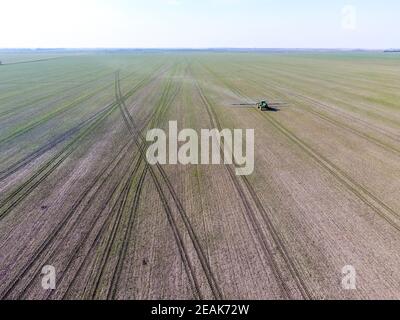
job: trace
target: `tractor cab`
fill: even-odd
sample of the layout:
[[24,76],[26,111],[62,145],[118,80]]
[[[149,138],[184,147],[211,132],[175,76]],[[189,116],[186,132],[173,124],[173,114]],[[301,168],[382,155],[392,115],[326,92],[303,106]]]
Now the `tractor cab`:
[[264,111],[269,109],[269,107],[267,101],[264,100],[262,101],[257,104],[258,108],[259,109]]

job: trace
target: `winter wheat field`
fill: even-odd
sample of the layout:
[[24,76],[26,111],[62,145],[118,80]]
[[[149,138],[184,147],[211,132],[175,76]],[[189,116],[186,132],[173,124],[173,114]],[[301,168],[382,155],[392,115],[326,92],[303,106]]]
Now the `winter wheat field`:
[[[313,53],[161,52],[1,55],[0,76],[0,299],[400,299],[400,56],[394,53],[362,52]],[[167,129],[171,120],[177,121],[178,129],[255,129],[254,173],[247,176],[236,176],[233,165],[148,165],[146,133],[153,128]],[[43,290],[43,266],[53,266],[56,271],[56,290]],[[250,106],[234,106],[267,99],[273,109],[264,112]],[[347,270],[354,279],[346,284]]]

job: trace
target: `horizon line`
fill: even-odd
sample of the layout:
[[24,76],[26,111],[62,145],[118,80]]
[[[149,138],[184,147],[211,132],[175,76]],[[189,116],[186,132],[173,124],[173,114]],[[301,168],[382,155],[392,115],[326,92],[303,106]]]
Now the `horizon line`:
[[32,48],[28,47],[0,47],[0,51],[15,50],[26,50],[30,51],[45,50],[329,50],[352,51],[360,50],[369,51],[392,50],[400,50],[396,47],[386,48],[370,48],[356,47],[350,48],[332,47],[326,48],[328,47],[36,47]]

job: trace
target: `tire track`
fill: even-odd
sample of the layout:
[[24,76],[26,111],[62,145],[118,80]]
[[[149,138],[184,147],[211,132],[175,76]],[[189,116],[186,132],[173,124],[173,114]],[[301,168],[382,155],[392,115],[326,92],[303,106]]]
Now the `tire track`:
[[[57,234],[61,232],[63,226],[66,225],[83,201],[89,194],[102,176],[107,172],[108,172],[107,176],[102,181],[98,188],[93,192],[91,197],[88,202],[82,210],[74,223],[65,234],[71,232],[80,221],[79,219],[82,214],[88,211],[98,192],[107,182],[115,170],[121,163],[125,155],[133,145],[133,140],[126,144],[117,155],[110,163],[95,179],[92,185],[88,187],[65,217],[63,221],[59,224],[60,228],[53,232],[50,238],[46,239],[45,246],[34,255],[34,260],[25,268],[26,270],[22,275],[22,273],[16,278],[21,279],[32,266],[40,257],[43,252],[47,250],[48,246],[55,238]],[[69,266],[81,246],[86,239],[84,236],[72,256],[67,265]],[[100,212],[100,214],[102,213],[113,196],[117,188],[116,186]],[[93,228],[100,215],[94,217],[91,223]],[[24,293],[32,284],[34,279],[33,277],[23,291]],[[63,243],[61,242],[53,252],[53,253],[57,253],[57,248]],[[39,274],[40,270],[38,268],[34,274]],[[63,275],[60,276],[58,281],[62,280]],[[46,260],[51,261],[52,255]],[[149,118],[143,122],[148,123]],[[14,288],[10,288],[9,292]]]
[[[346,124],[324,114],[312,108],[306,107],[306,111],[335,126],[345,130],[362,138],[377,146],[378,146],[397,155],[400,155],[400,150],[380,140],[358,130],[353,128]],[[287,95],[301,99],[304,101],[307,101],[317,108],[321,107],[326,110],[334,113],[349,120],[354,122],[354,118],[346,115],[341,112],[333,111],[331,106],[328,108],[326,104],[317,101],[311,98],[304,95],[292,92],[289,90],[274,84],[269,83],[268,85],[276,90],[283,92]],[[385,130],[384,130],[366,122],[358,118],[357,121],[368,127],[373,128],[392,140],[399,141],[397,138]]]
[[[113,101],[106,109],[105,113],[100,113],[96,119],[58,153],[41,166],[30,178],[14,190],[4,199],[0,203],[0,221],[11,212],[13,208],[21,202],[25,198],[44,180],[53,172],[57,169],[60,164],[69,157],[69,155],[79,147],[81,141],[98,127],[99,127],[102,122],[118,108],[118,103]],[[141,81],[131,90],[125,95],[126,100],[131,96],[146,85],[153,81],[157,76],[153,77],[149,76]]]
[[[109,171],[107,175],[98,188],[94,191],[81,212],[85,212],[90,206],[95,197],[98,190],[104,185],[114,169],[115,169],[123,158],[120,156],[124,153],[123,151],[128,147],[130,143],[127,143],[110,163],[102,169],[100,173],[96,176],[92,184],[89,185],[73,205],[71,208],[57,226],[34,253],[27,263],[21,270],[11,283],[0,293],[0,298],[5,299],[10,296],[20,280],[23,279],[32,267],[39,259],[44,252],[46,252],[49,246],[66,224],[69,222],[84,200],[91,192],[97,183],[106,172]],[[40,272],[39,268],[36,273]],[[110,171],[111,166],[112,170]]]
[[291,141],[299,147],[316,162],[339,181],[343,185],[376,213],[383,218],[393,227],[400,232],[399,218],[400,220],[400,214],[379,199],[364,187],[355,181],[346,173],[320,154],[299,138],[292,132],[276,120],[265,114],[262,116],[267,119],[274,127]]
[[100,266],[94,276],[93,285],[90,286],[90,292],[88,295],[90,299],[95,299],[98,292],[101,281],[108,261],[110,256],[112,247],[114,243],[121,225],[121,221],[124,214],[125,209],[129,209],[129,205],[127,208],[126,206],[128,199],[129,194],[131,193],[135,176],[141,164],[141,159],[139,159],[136,164],[134,169],[127,181],[125,185],[124,189],[122,193],[122,200],[120,205],[117,211],[115,221],[113,225],[110,233],[107,237],[105,248],[103,254],[99,257],[100,262]]
[[[315,106],[319,107],[327,111],[338,115],[352,122],[355,122],[372,129],[377,131],[388,138],[394,141],[399,142],[400,137],[383,128],[361,119],[355,117],[342,111],[335,107],[326,103],[314,99],[308,96],[288,89],[279,85],[275,82],[268,79],[268,85],[276,88],[280,91],[284,91],[287,95],[302,99],[311,103]],[[399,154],[400,150],[394,148],[388,145],[377,139],[373,138],[368,135],[358,132],[361,134],[373,140],[380,145],[385,147],[391,149]],[[255,72],[250,72],[254,75],[259,76],[261,75]],[[340,123],[344,126],[348,127],[346,124]],[[256,83],[254,80],[250,80],[251,82]],[[330,116],[330,120],[334,120]],[[351,129],[356,130],[350,127],[349,127]],[[239,92],[239,96],[241,95]],[[256,84],[259,85],[259,83]]]
[[[108,84],[100,88],[95,90],[90,93],[78,98],[74,101],[51,112],[43,116],[38,120],[27,124],[21,128],[3,138],[0,139],[0,145],[5,144],[18,137],[28,132],[46,122],[54,118],[59,115],[61,115],[65,112],[74,110],[76,108],[82,103],[89,100],[94,97],[101,92],[102,92],[111,87],[114,84]],[[159,65],[154,72],[157,72],[160,67]],[[131,73],[128,77],[129,77],[137,71]]]
[[0,207],[0,221],[6,216],[23,200],[43,181],[52,173],[58,168],[61,163],[68,158],[70,154],[77,149],[79,145],[78,142],[79,142],[88,135],[99,125],[100,121],[106,119],[104,118],[112,112],[108,111],[105,116],[102,117],[92,124],[81,134],[73,141],[67,145],[67,147],[50,160],[45,163],[33,176],[15,190],[1,202]]
[[[117,211],[116,209],[119,205],[121,201],[121,197],[123,196],[123,192],[120,192],[118,197],[113,206],[109,211],[110,213],[107,218],[102,225],[94,240],[88,253],[84,257],[83,261],[79,265],[79,266],[67,288],[62,296],[63,301],[70,293],[72,289],[73,284],[75,283],[90,255],[91,251],[95,249],[99,244],[101,237],[104,233],[106,228],[111,222],[114,217],[112,213]],[[106,203],[110,202],[111,200],[120,188],[120,186],[124,184],[122,183],[117,184],[112,193],[112,194]],[[70,264],[74,261],[75,257],[78,253],[80,248],[77,247],[77,249],[74,254],[70,260]],[[84,292],[88,291],[87,287],[89,284],[87,282]],[[103,206],[103,212],[106,208],[106,206]],[[49,296],[50,299],[54,294],[54,293]]]
[[[100,260],[100,266],[99,270],[95,274],[93,282],[93,285],[90,285],[90,290],[88,294],[88,298],[95,299],[98,292],[101,281],[108,261],[110,256],[111,250],[116,238],[118,231],[120,227],[122,217],[126,208],[127,199],[131,191],[135,176],[140,166],[143,159],[141,157],[137,162],[136,166],[134,170],[130,176],[124,188],[122,202],[117,213],[116,218],[109,237],[107,239],[105,250],[99,258]],[[120,107],[121,107],[122,96],[120,86],[119,72],[117,72],[115,82],[115,93],[116,99]],[[128,125],[128,120],[125,113],[128,110],[123,110],[123,116],[125,124]],[[120,260],[121,256],[119,254],[118,264],[121,264]],[[144,177],[145,169],[142,174],[143,179],[144,181]],[[133,140],[136,141],[137,137],[136,135]],[[129,244],[125,243],[123,244],[127,246]],[[127,209],[129,210],[129,205]]]
[[[296,283],[299,291],[304,299],[311,299],[312,296],[289,255],[277,231],[274,227],[266,211],[262,205],[260,200],[246,177],[244,176],[237,177],[233,171],[232,166],[225,166],[233,183],[242,201],[253,228],[256,232],[259,241],[263,248],[272,270],[277,279],[282,291],[287,298],[291,298],[291,291],[286,282],[273,257],[274,255],[270,247],[260,224],[257,219],[256,215],[244,190],[238,179],[240,179],[256,206],[261,216],[279,251],[286,264],[288,269]],[[205,106],[210,119],[211,125],[221,130],[223,130],[218,118],[215,113],[210,102],[205,95],[197,81],[196,83],[197,90]]]
[[[164,184],[167,188],[173,199],[193,245],[206,277],[211,290],[216,299],[221,299],[222,297],[221,289],[220,289],[208,263],[208,261],[201,246],[197,236],[183,207],[183,206],[172,185],[167,175],[161,165],[157,164],[156,166]],[[160,183],[152,167],[150,165],[149,170],[151,175],[164,206],[167,216],[169,222],[173,231],[176,240],[181,253],[181,257],[186,269],[192,276],[193,287],[195,287],[199,298],[202,298],[192,266],[180,232],[176,222],[173,216],[167,200],[164,194]],[[134,121],[127,109],[124,100],[125,99],[120,99],[121,110],[123,114],[125,114],[127,124],[129,127],[133,136],[137,135],[140,142],[145,142],[143,135],[139,132],[138,132]],[[139,146],[143,159],[146,157],[144,149]],[[164,110],[166,110],[169,104],[173,102],[174,98],[165,104]],[[121,98],[120,88],[118,88],[118,95]],[[158,122],[160,115],[154,120]]]
[[100,117],[109,110],[110,106],[108,106],[90,117],[64,133],[60,135],[48,143],[15,163],[6,169],[0,172],[0,182],[4,180],[20,170],[47,152],[66,140],[67,140],[77,133],[93,121]]
[[[41,254],[46,251],[48,246],[55,238],[57,234],[61,232],[63,226],[69,221],[70,221],[73,215],[82,202],[91,191],[102,176],[109,170],[108,174],[102,181],[102,182],[93,194],[73,224],[66,233],[67,234],[73,230],[80,221],[79,219],[82,214],[88,211],[99,190],[102,188],[112,175],[115,170],[120,164],[122,160],[134,143],[132,140],[125,145],[117,155],[110,163],[95,179],[92,185],[87,188],[86,190],[68,213],[60,225],[60,228],[56,229],[49,238],[46,239],[45,244],[34,256],[33,261],[27,265],[17,278],[20,279],[29,271],[34,263],[39,259]],[[99,213],[91,220],[89,231],[95,226],[97,220],[105,209],[108,203],[112,198],[118,186],[118,183],[105,203]],[[71,257],[67,263],[66,271],[73,261],[80,248],[85,241],[88,235],[81,238],[81,240],[75,248]],[[32,285],[35,278],[34,276],[22,292],[26,292]],[[53,255],[57,253],[57,249],[63,244],[60,242],[51,256],[46,259],[50,261]],[[129,93],[123,97],[126,99],[137,90],[133,88]],[[143,127],[150,121],[151,116],[145,119]],[[15,287],[16,283],[7,290],[9,294]],[[61,282],[65,273],[62,273],[58,280]],[[39,267],[34,274],[39,274],[40,270]],[[116,163],[116,159],[119,159]]]
[[111,86],[107,85],[99,89],[98,89],[91,93],[79,98],[72,102],[43,116],[43,117],[36,121],[31,121],[33,122],[27,124],[21,128],[10,134],[1,139],[0,140],[0,145],[4,145],[4,144],[8,143],[18,137],[23,135],[54,118],[68,111],[71,111],[78,107],[80,104],[94,97],[99,93],[105,90]]
[[[111,168],[105,178],[103,178],[101,183],[95,191],[94,191],[82,210],[78,211],[78,216],[71,226],[61,236],[62,240],[58,244],[55,249],[51,252],[47,249],[42,251],[50,252],[50,256],[43,259],[43,260],[50,261],[61,251],[58,251],[63,244],[64,238],[74,231],[76,227],[80,224],[84,214],[88,211],[96,198],[98,193],[105,185],[109,180],[116,169],[121,163],[128,151],[134,144],[130,141],[121,151],[117,157],[119,158],[117,162],[112,161],[107,168]],[[85,235],[80,238],[67,262],[63,272],[58,272],[58,278],[57,276],[58,283],[61,283],[68,269],[74,261],[79,250],[85,243],[92,229],[95,227],[96,223],[114,197],[121,184],[117,184],[104,202],[101,208],[98,212],[90,221],[88,231]],[[22,295],[28,291],[30,287],[34,285],[35,275],[40,274],[40,265],[47,265],[52,263],[46,262],[39,265],[31,279],[22,291]],[[66,224],[72,219],[72,215],[77,212],[78,206],[75,210],[71,210],[68,214],[68,220]],[[91,191],[100,179],[102,175],[104,176],[105,172],[103,172],[95,182],[87,190]],[[121,192],[115,204],[115,207],[117,205],[123,193],[125,192]],[[63,230],[59,229],[54,235],[52,241],[56,238],[57,234]],[[87,192],[80,202],[80,205],[88,195]],[[38,255],[36,261],[40,258]],[[18,299],[23,298],[20,295]],[[49,296],[51,296],[52,292]]]
[[[366,107],[371,110],[375,115],[379,114],[387,120],[392,120],[389,115],[389,119],[387,112],[385,115],[380,112],[379,99],[376,101],[372,101],[373,105],[369,106],[365,104],[366,102],[361,103],[361,105],[357,106],[353,105],[352,107],[356,107],[357,110],[362,112],[367,110],[359,107],[361,106]],[[293,76],[293,74],[281,71],[274,70],[273,72],[277,73],[279,76],[283,76],[286,78]],[[365,95],[372,89],[368,89],[366,92],[364,87],[362,94],[356,92],[356,97],[360,98],[365,97]],[[344,94],[350,94],[353,92],[347,90],[349,87],[342,84],[339,87],[345,88]],[[328,81],[329,84],[332,90],[338,88],[338,84],[336,81],[336,86],[332,86],[332,81]],[[339,111],[335,106],[333,107],[328,105],[332,110]],[[346,103],[342,101],[332,102],[335,104]],[[257,74],[257,72],[252,71],[253,75],[261,76],[261,74]],[[349,114],[346,114],[351,117],[355,120],[360,120],[356,117],[353,117]],[[304,92],[304,88],[302,89],[297,89],[297,92]],[[393,108],[398,106],[393,105],[391,102],[389,107]],[[291,80],[299,79],[298,76]],[[353,90],[355,83],[352,83]],[[397,134],[397,141],[400,138]],[[384,129],[380,127],[375,127],[378,128]],[[309,97],[307,93],[305,94]],[[374,125],[371,123],[372,127]],[[317,83],[321,83],[320,81]],[[319,100],[315,100],[319,102]],[[326,78],[325,81],[326,83]],[[315,84],[315,79],[314,82]]]
[[[92,227],[88,229],[89,231],[82,239],[82,243],[77,246],[71,257],[65,270],[68,270],[70,265],[73,263],[80,249],[87,238],[90,232],[94,227],[97,221],[98,217],[95,217],[92,222]],[[115,215],[110,214],[103,224],[99,232],[98,232],[91,248],[97,247],[100,238],[104,233],[107,226],[111,221]],[[71,289],[73,283],[75,282],[89,255],[87,254],[76,272],[71,282],[67,288],[63,296],[63,299],[68,295]],[[129,181],[137,170],[137,168],[130,176],[124,186],[122,192],[120,192],[118,198],[110,211],[111,213],[115,212],[119,212],[120,209],[116,210],[118,203],[122,201],[121,198],[124,194],[124,190],[128,187]],[[112,199],[123,184],[121,181],[113,190],[110,197],[105,202],[105,204],[100,212],[101,213],[106,209],[107,205]],[[150,115],[143,123],[148,123],[151,117]],[[59,280],[60,283],[63,278],[63,274]],[[129,143],[134,145],[134,140]],[[140,164],[140,159],[139,159],[137,163]],[[145,128],[146,124],[142,127]],[[51,294],[49,297],[53,296]]]
[[[87,260],[89,252],[79,266],[72,280],[68,286],[61,299],[63,299],[69,294],[73,284],[76,280]],[[106,226],[109,224],[114,216],[111,214],[106,220],[103,224],[100,230],[97,234],[95,239],[92,245],[92,248],[96,247],[101,237],[105,231]],[[80,247],[82,247],[84,241],[89,235],[88,233],[83,239],[82,243],[78,246],[76,248],[67,265],[66,269],[67,271],[69,267],[73,262],[75,258],[79,251]],[[151,114],[143,121],[144,125],[141,127],[143,128],[147,127],[147,125],[153,117],[156,110]],[[121,192],[114,206],[111,210],[111,213],[115,211],[117,206],[121,199],[123,192]],[[111,196],[106,202],[106,205],[112,199],[118,187],[118,185],[114,189]],[[91,285],[87,282],[85,292],[89,291]],[[98,219],[93,219],[93,228],[97,220]],[[60,282],[62,281],[64,274],[62,274]],[[49,298],[50,298],[54,295],[50,293]],[[134,142],[132,139],[131,143],[133,144]],[[104,211],[105,207],[100,211]],[[90,232],[91,228],[89,228],[89,234]],[[123,98],[126,99],[127,95]],[[127,186],[128,182],[127,183],[124,188]]]
[[147,164],[141,175],[136,190],[133,202],[131,214],[129,216],[128,222],[127,224],[128,226],[123,239],[122,246],[119,253],[117,263],[112,276],[111,283],[107,295],[107,300],[115,300],[116,295],[118,286],[122,272],[123,264],[126,258],[127,253],[130,239],[131,239],[133,229],[136,224],[136,217],[139,206],[139,203],[142,192],[143,185],[148,171]]
[[[82,241],[75,248],[73,253],[68,261],[65,271],[69,270],[70,266],[75,260],[80,250],[83,246],[90,233],[95,226],[102,213],[115,196],[121,185],[123,185],[122,181],[116,185],[110,195],[104,203],[105,204],[100,211],[99,216],[95,216],[92,220],[90,225],[92,226],[87,229],[89,230],[82,239]],[[123,188],[122,192],[120,192],[118,198],[110,211],[111,214],[115,211],[119,212],[120,208],[116,210],[117,205],[121,200],[121,198],[124,194],[129,182],[137,171],[140,164],[139,159],[136,159],[136,154],[133,163],[137,162],[136,163],[135,168],[132,173],[129,177]],[[102,236],[106,227],[110,222],[114,216],[110,214],[103,224],[94,241],[93,242],[92,249],[98,245],[96,245],[100,240],[100,236]],[[87,254],[79,267],[73,279],[64,294],[64,298],[67,295],[73,282],[74,282],[85,262],[87,257]],[[65,273],[59,277],[59,284],[63,280]],[[135,143],[132,141],[128,144],[132,145]],[[55,293],[48,295],[50,297]],[[116,167],[120,166],[118,164]],[[128,152],[125,152],[126,155]]]
[[[254,110],[258,114],[269,121],[279,132],[285,136],[302,150],[316,162],[326,171],[332,175],[340,184],[344,186],[359,199],[398,231],[400,231],[400,214],[388,205],[374,195],[368,190],[360,184],[355,181],[345,172],[320,154],[310,146],[298,137],[292,132],[271,116],[265,113]],[[235,92],[239,93],[239,97],[249,99],[246,95],[242,93],[236,88]]]
[[[30,163],[34,161],[39,157],[59,144],[63,142],[78,132],[91,122],[95,120],[115,105],[112,104],[97,112],[93,115],[76,126],[72,128],[66,132],[60,135],[54,139],[44,146],[38,149],[17,162],[6,169],[0,172],[0,182],[7,178]],[[143,80],[135,87],[137,88],[133,90],[139,89],[144,84]],[[128,97],[132,95],[135,91],[131,91],[127,93]],[[130,75],[123,78],[125,79],[129,78]],[[149,82],[151,82],[156,78],[154,78]]]
[[[110,210],[109,209],[109,214],[102,224],[102,225],[93,242],[89,251],[96,247],[100,240],[100,236],[103,235],[104,231],[106,227],[111,221],[114,217],[113,212],[118,211],[116,208],[121,201],[121,197],[124,195],[124,191],[126,187],[127,183],[124,185],[122,192],[118,192],[124,183],[123,181],[115,185],[111,193],[103,203],[103,205],[99,211],[98,215],[95,215],[92,219],[85,235],[81,237],[81,241],[75,246],[75,248],[67,262],[63,273],[58,278],[58,283],[62,283],[67,272],[78,257],[77,256],[82,247],[84,246],[90,234],[108,206],[112,201],[116,194],[119,194],[114,204]],[[67,287],[65,291],[63,296],[65,297],[68,293],[72,284],[73,284],[79,274],[81,269],[89,254],[84,256],[84,259],[76,272],[71,282]],[[51,292],[48,297],[50,300],[52,296],[56,294],[55,292]],[[113,171],[121,164],[119,163],[115,166]],[[135,157],[135,158],[132,163],[139,160]],[[132,141],[128,144],[133,145]],[[48,259],[50,262],[51,258]],[[107,181],[110,177],[106,179]]]
[[44,62],[53,60],[64,59],[67,57],[65,56],[62,56],[58,57],[46,58],[42,59],[30,60],[14,62],[9,63],[1,64],[2,67],[7,66],[17,65],[24,64],[36,63],[40,62]]
[[[167,199],[163,191],[160,183],[153,169],[149,167],[151,176],[154,183],[167,216],[167,218],[173,232],[174,238],[179,250],[182,262],[189,280],[190,285],[194,294],[200,299],[203,298],[197,278],[195,276],[194,269],[188,255],[187,249],[184,245],[183,238],[180,232]],[[126,125],[128,129],[139,149],[142,159],[146,162],[145,153],[145,149],[141,147],[140,142],[146,141],[137,130],[135,123],[133,119],[128,111],[124,101],[120,96],[120,89],[119,85],[116,89],[117,99],[120,105],[120,109]],[[171,80],[170,80],[160,100],[159,109],[161,109],[167,92],[169,92],[170,88]],[[159,115],[154,121],[154,123],[158,122]],[[170,103],[165,103],[165,110]],[[118,74],[116,76],[118,79]]]
[[[71,289],[71,285],[75,282],[77,277],[80,272],[80,271],[84,265],[88,255],[87,254],[84,260],[80,265],[80,266],[73,279],[63,296],[64,299],[69,293]],[[96,243],[99,241],[100,237],[103,233],[106,225],[106,221],[103,225],[102,230],[97,234],[96,239],[94,243]],[[90,289],[91,287],[90,283],[87,283],[85,287],[86,287],[85,291],[87,292],[89,291],[93,292],[94,291]],[[120,255],[119,260],[119,262],[120,266],[123,261],[123,259]],[[128,118],[127,118],[125,113],[123,114],[124,120],[128,121]],[[108,259],[104,259],[104,255],[103,258],[99,258],[102,259],[105,263]],[[127,243],[125,243],[123,248],[127,248]],[[157,113],[158,110],[154,110],[154,114]],[[88,295],[93,297],[93,293]],[[165,89],[169,90],[169,86]],[[130,123],[126,122],[127,126],[128,125]],[[95,275],[96,279],[99,276]],[[130,129],[130,126],[128,126],[128,129]],[[111,211],[113,212],[115,208],[116,207]],[[151,120],[152,116],[150,116]],[[127,249],[122,249],[125,250]]]
[[[98,77],[94,78],[79,84],[75,84],[71,87],[58,90],[57,92],[53,92],[44,96],[38,97],[28,103],[25,103],[4,111],[0,112],[0,119],[10,114],[14,114],[26,107],[36,103],[41,102],[49,98],[53,97],[61,92],[64,93],[70,92],[76,89],[82,89],[82,87],[85,87],[94,83],[100,82],[102,80],[114,74],[114,72],[108,73]],[[57,103],[68,97],[75,93],[71,93],[65,97],[58,98],[52,103]],[[96,74],[99,72],[94,72],[89,75]],[[36,88],[28,91],[34,91],[38,89]],[[53,84],[52,82],[48,82],[47,85]],[[42,85],[47,83],[40,82],[41,86]],[[0,101],[5,99],[3,97]],[[15,95],[18,96],[19,94]],[[9,98],[11,97],[6,97]]]

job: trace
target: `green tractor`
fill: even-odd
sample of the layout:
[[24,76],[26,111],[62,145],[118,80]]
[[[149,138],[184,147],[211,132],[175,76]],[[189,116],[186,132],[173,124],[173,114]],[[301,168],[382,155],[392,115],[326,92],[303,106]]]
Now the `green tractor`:
[[267,102],[267,101],[264,100],[258,103],[257,104],[258,109],[262,111],[264,111],[269,110],[269,106]]
[[257,106],[258,109],[262,111],[267,111],[271,109],[267,101],[265,100],[263,100],[257,103],[248,103],[232,104],[235,106]]
[[281,102],[273,102],[265,100],[262,100],[258,102],[252,102],[250,101],[246,103],[241,103],[231,104],[234,106],[241,106],[245,108],[252,108],[257,107],[258,110],[262,111],[275,112],[279,112],[280,110],[280,106],[287,106],[287,103]]

